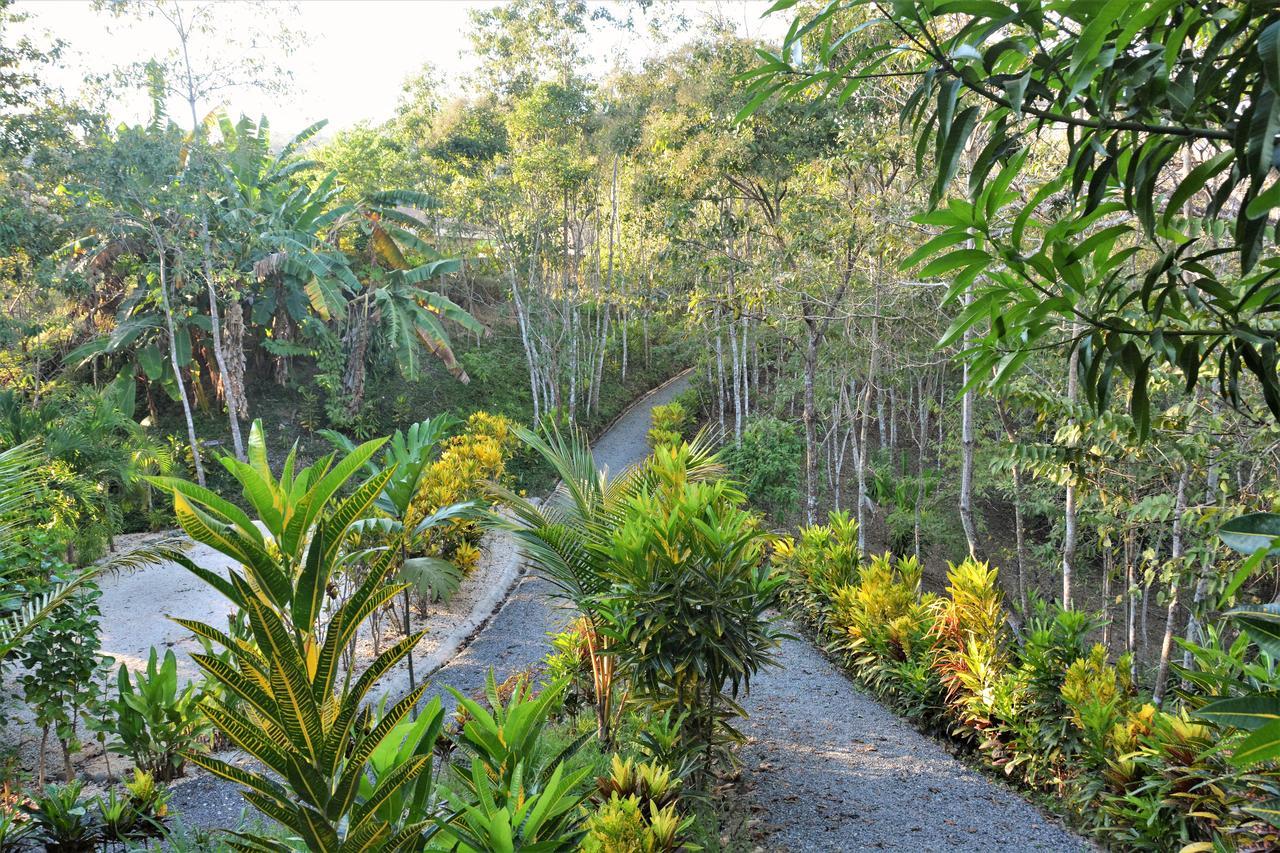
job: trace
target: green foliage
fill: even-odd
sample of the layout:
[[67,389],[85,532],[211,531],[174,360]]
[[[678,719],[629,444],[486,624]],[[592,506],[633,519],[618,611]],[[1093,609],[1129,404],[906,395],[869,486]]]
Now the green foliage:
[[400,822],[413,824],[428,820],[436,804],[433,798],[432,756],[443,729],[444,713],[439,698],[435,696],[418,714],[416,720],[401,720],[369,757],[369,772],[359,783],[359,798],[364,801],[371,800],[384,782],[394,782],[406,769],[426,757],[426,769],[416,778],[393,789],[384,789],[385,800],[378,808],[378,817],[389,824]]
[[[629,516],[629,501],[641,491],[649,476],[647,465],[635,466],[608,478],[597,466],[586,435],[579,430],[563,432],[553,424],[544,424],[542,435],[518,428],[516,435],[546,461],[560,480],[556,495],[539,505],[503,487],[495,493],[511,510],[515,520],[512,526],[530,560],[545,574],[560,595],[586,616],[580,625],[591,668],[594,707],[601,742],[609,744],[618,709],[615,705],[615,658],[610,649],[612,638],[603,630],[609,618],[602,598],[613,584],[607,550],[616,531]],[[694,446],[680,451],[688,479],[693,483],[715,475],[720,470],[703,442],[695,441]]]
[[990,726],[996,694],[1009,661],[1002,593],[997,580],[997,570],[982,562],[969,560],[951,567],[948,573],[948,595],[939,601],[935,630],[936,639],[934,665],[942,682],[951,713],[957,724],[955,733],[966,739],[980,740]]
[[586,853],[665,853],[677,850],[697,850],[696,846],[683,843],[681,836],[693,824],[693,818],[681,818],[673,804],[662,809],[652,802],[644,809],[640,796],[621,797],[614,793],[593,812],[587,824],[587,833],[580,849]]
[[455,842],[457,850],[467,853],[486,853],[493,850],[523,850],[576,851],[582,834],[578,809],[583,797],[576,789],[587,773],[585,769],[574,775],[566,775],[562,764],[557,766],[540,789],[526,797],[500,796],[488,786],[493,781],[485,776],[482,766],[477,762],[472,765],[471,788],[477,795],[476,802],[471,805],[460,800],[456,803],[461,813],[457,821],[440,825],[444,837]]
[[29,525],[38,526],[55,537],[72,562],[94,561],[106,552],[110,537],[121,530],[127,516],[146,515],[151,493],[142,478],[149,473],[167,473],[175,462],[168,448],[134,421],[134,382],[124,376],[100,391],[88,388],[46,396],[38,405],[29,397],[8,389],[0,391],[0,448],[29,444],[40,449],[39,457],[28,461],[35,492],[27,509],[30,516]]
[[779,632],[769,611],[778,601],[780,582],[762,563],[766,535],[760,530],[758,517],[743,508],[745,496],[724,480],[698,482],[690,477],[693,450],[687,445],[657,448],[648,468],[649,481],[624,504],[624,515],[603,550],[608,587],[598,597],[604,632],[612,641],[613,653],[637,697],[658,711],[689,712],[683,728],[702,780],[739,736],[731,721],[743,712],[734,700],[760,668],[771,663]]
[[460,761],[452,764],[458,790],[450,799],[460,813],[460,822],[450,824],[436,820],[444,835],[469,851],[537,849],[574,850],[582,834],[578,806],[587,798],[581,784],[591,770],[566,771],[566,760],[590,735],[583,735],[557,754],[550,754],[544,741],[548,719],[560,700],[565,684],[554,684],[535,697],[528,683],[518,684],[504,703],[491,670],[485,691],[491,711],[456,690],[452,691],[467,716],[457,742],[471,758],[469,769]]
[[187,754],[196,750],[201,738],[210,726],[199,708],[196,684],[189,683],[179,689],[176,656],[172,650],[166,650],[162,663],[158,663],[157,650],[153,647],[150,651],[145,672],[130,673],[126,664],[121,664],[117,677],[117,698],[108,702],[113,715],[108,722],[109,729],[119,739],[109,746],[112,751],[130,757],[138,767],[159,781],[169,781],[183,774]]
[[803,469],[804,449],[803,438],[795,424],[767,416],[757,416],[748,421],[740,440],[726,446],[722,456],[727,471],[734,480],[742,484],[744,490],[753,503],[774,518],[782,518],[796,509],[800,493],[800,473]]
[[784,538],[773,544],[772,565],[789,580],[782,594],[790,609],[800,620],[815,629],[824,629],[836,590],[852,584],[858,575],[862,560],[858,545],[858,525],[848,514],[832,512],[827,524],[804,527],[799,532],[799,539]]
[[[1280,780],[1271,761],[1252,762],[1240,748],[1271,722],[1254,715],[1277,689],[1272,658],[1265,652],[1253,661],[1248,634],[1228,644],[1212,626],[1203,645],[1185,643],[1197,666],[1176,671],[1189,682],[1183,697],[1208,724],[1194,722],[1186,712],[1167,712],[1141,702],[1130,676],[1130,657],[1111,662],[1102,646],[1089,644],[1096,616],[1034,601],[1019,638],[1006,627],[995,570],[973,560],[951,567],[946,594],[934,598],[919,593],[919,568],[912,560],[865,559],[844,549],[857,541],[851,523],[835,515],[830,526],[803,529],[798,541],[783,540],[774,551],[773,566],[788,577],[787,600],[798,616],[807,608],[810,624],[864,685],[916,720],[943,731],[976,752],[986,766],[1035,789],[1054,794],[1080,824],[1110,846],[1133,850],[1238,849],[1272,845],[1280,836],[1269,803],[1280,791]],[[817,570],[828,555],[840,565],[830,572]],[[1211,693],[1229,691],[1230,697],[1210,702]],[[1244,618],[1270,619],[1244,610]]]
[[[297,835],[310,850],[339,850],[345,843],[396,850],[422,835],[428,824],[406,811],[387,820],[382,809],[388,798],[429,775],[429,755],[416,754],[385,776],[366,798],[359,791],[370,770],[370,758],[414,709],[426,686],[421,684],[375,720],[366,701],[378,679],[409,653],[421,634],[406,635],[381,654],[358,675],[340,678],[340,656],[370,614],[406,588],[388,581],[394,567],[394,551],[375,555],[358,587],[344,601],[323,606],[332,577],[353,558],[347,550],[356,522],[368,515],[394,472],[386,470],[367,478],[342,499],[336,495],[377,451],[382,442],[366,442],[335,463],[333,454],[297,471],[293,452],[286,458],[279,480],[270,470],[260,424],[255,424],[249,440],[249,462],[223,459],[264,525],[261,529],[241,510],[211,492],[179,480],[155,480],[174,495],[175,514],[189,535],[238,561],[240,569],[224,577],[188,562],[186,567],[219,590],[246,614],[254,643],[240,642],[205,624],[181,619],[181,625],[229,650],[235,666],[208,655],[192,656],[199,667],[245,703],[235,711],[213,696],[200,703],[207,718],[235,744],[264,765],[273,775],[246,770],[210,757],[190,754],[189,761],[244,788],[247,802]],[[242,839],[253,848],[274,849],[274,840],[246,834]]]
[[[1105,6],[1067,4],[1052,15],[1037,6],[971,2],[947,9],[922,0],[894,4],[890,10],[862,0],[802,13],[779,51],[762,53],[765,62],[752,71],[750,112],[776,92],[790,97],[813,87],[842,105],[868,80],[884,73],[916,76],[916,87],[903,101],[902,118],[913,129],[918,167],[932,151],[934,175],[929,212],[918,220],[943,230],[908,258],[907,267],[927,261],[920,274],[950,279],[949,301],[970,294],[944,341],[973,330],[974,373],[998,384],[1015,374],[1033,352],[1068,323],[1076,324],[1081,384],[1091,402],[1105,409],[1121,371],[1132,381],[1131,412],[1144,437],[1151,421],[1149,377],[1160,364],[1180,371],[1190,390],[1211,367],[1224,398],[1242,406],[1240,373],[1254,377],[1274,417],[1280,418],[1280,386],[1272,355],[1276,332],[1265,319],[1279,296],[1268,217],[1280,200],[1271,176],[1280,79],[1274,72],[1280,26],[1265,8],[1217,1],[1191,11],[1157,0]],[[968,145],[981,138],[969,174],[967,198],[945,198]],[[1044,147],[1054,168],[1032,169],[1033,149]],[[1183,171],[1168,192],[1156,189],[1160,175]],[[1034,143],[1065,133],[1065,146]],[[1235,255],[1234,265],[1218,263],[1224,252]]]
[[678,400],[667,404],[654,406],[650,411],[651,425],[647,435],[649,446],[655,448],[663,445],[678,444],[684,440],[686,431],[690,424],[690,415]]
[[97,832],[89,801],[83,797],[83,782],[75,781],[60,785],[47,785],[34,797],[28,809],[37,834],[47,850],[53,853],[77,853],[92,848]]
[[[18,661],[25,670],[20,680],[24,700],[33,711],[35,724],[47,733],[52,732],[62,747],[65,774],[71,779],[71,754],[80,748],[79,725],[83,714],[92,712],[101,694],[96,677],[108,663],[99,656],[101,644],[98,625],[100,589],[87,580],[79,584],[63,603],[36,622],[18,649]],[[55,588],[68,582],[69,575],[53,575],[44,585]],[[42,751],[39,762],[40,777],[43,782],[46,757]]]
[[99,796],[95,800],[99,815],[101,841],[108,843],[125,843],[132,839],[159,834],[165,829],[164,820],[167,814],[168,791],[158,784],[154,777],[140,769],[135,769],[133,778],[125,783],[123,795],[118,789],[112,788],[105,797]]

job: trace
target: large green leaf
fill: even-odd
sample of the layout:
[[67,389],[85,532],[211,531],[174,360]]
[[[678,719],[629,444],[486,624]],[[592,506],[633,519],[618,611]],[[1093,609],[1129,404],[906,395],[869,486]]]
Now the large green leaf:
[[1219,530],[1219,536],[1226,545],[1241,554],[1250,555],[1265,547],[1271,555],[1280,554],[1280,514],[1265,512],[1257,512],[1243,515],[1224,524]]
[[447,601],[456,593],[462,579],[462,571],[453,563],[444,559],[432,557],[420,557],[406,560],[397,576],[399,580],[412,584],[420,593],[441,601]]
[[1206,705],[1197,712],[1197,716],[1218,724],[1253,731],[1280,719],[1280,692],[1269,693],[1220,699]]

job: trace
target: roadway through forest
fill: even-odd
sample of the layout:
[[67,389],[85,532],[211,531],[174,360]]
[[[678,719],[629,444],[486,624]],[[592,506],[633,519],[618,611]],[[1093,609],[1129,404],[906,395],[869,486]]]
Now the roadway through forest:
[[[743,704],[751,715],[742,727],[749,740],[742,752],[744,778],[754,814],[767,834],[759,843],[768,851],[923,850],[1088,850],[1092,847],[1016,793],[964,765],[931,740],[866,695],[805,640],[787,640],[779,651],[780,666],[760,674]],[[526,568],[503,603],[467,646],[432,676],[432,693],[447,697],[446,684],[469,694],[481,690],[491,667],[499,678],[538,664],[547,655],[548,635],[568,621],[548,582]],[[643,459],[648,452],[646,436],[652,407],[667,403],[689,386],[687,374],[648,394],[592,444],[597,462],[614,473]],[[242,809],[235,789],[208,777],[199,777],[175,790],[177,811],[199,825],[235,825]]]

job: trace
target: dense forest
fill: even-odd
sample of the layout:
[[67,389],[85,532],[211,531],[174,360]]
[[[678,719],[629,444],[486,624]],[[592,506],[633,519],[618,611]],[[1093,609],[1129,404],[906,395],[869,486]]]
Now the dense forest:
[[[129,67],[103,68],[74,94],[52,82],[69,45],[55,32],[33,32],[22,3],[0,2],[0,714],[0,849],[509,850],[997,849],[1264,850],[1280,847],[1280,475],[1279,254],[1280,12],[1254,1],[918,0],[750,4],[747,13],[785,24],[781,41],[745,36],[741,11],[657,2],[515,0],[468,11],[466,72],[424,61],[384,120],[279,134],[268,115],[243,115],[237,97],[289,98],[287,66],[307,4],[102,0],[76,14],[161,24],[167,38]],[[983,769],[956,802],[1017,788],[1003,808],[1016,833],[981,816],[919,818],[912,788],[851,747],[865,736]],[[886,736],[785,686],[802,671],[829,695],[871,697],[904,721]],[[592,46],[602,37],[654,44],[638,62],[599,63]],[[788,787],[796,777],[842,804],[829,814]],[[774,751],[773,713],[804,729]],[[236,793],[234,813],[206,814],[213,790]],[[151,104],[144,121],[120,120],[124,96]],[[854,799],[861,788],[898,805],[894,817]]]

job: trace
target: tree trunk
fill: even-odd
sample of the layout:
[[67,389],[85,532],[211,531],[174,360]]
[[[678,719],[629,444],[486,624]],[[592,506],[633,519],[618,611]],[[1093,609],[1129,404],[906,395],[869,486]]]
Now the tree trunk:
[[210,305],[211,334],[215,359],[218,369],[223,399],[226,406],[235,456],[239,461],[246,461],[239,420],[239,388],[232,378],[223,346],[223,333],[218,306],[218,299],[213,282],[207,254],[204,262],[208,297]]
[[162,305],[168,338],[170,362],[182,406],[197,482],[203,488],[206,484],[201,454],[185,383],[182,374],[182,368],[178,360],[176,341],[176,331],[169,293],[165,243],[158,233],[153,232],[159,256],[159,280],[162,299]]
[[[1021,473],[1019,466],[1015,463],[1011,468],[1014,510],[1015,534],[1015,551],[1017,578],[1017,597],[1024,616],[1028,614],[1029,607],[1025,569],[1026,564]],[[997,402],[996,409],[1007,438],[1012,444],[1016,442],[1016,436],[1003,405]]]
[[858,496],[859,546],[864,549],[866,544],[864,531],[866,516],[864,511],[872,506],[866,487],[866,473],[869,450],[869,423],[871,415],[871,402],[876,390],[880,358],[879,335],[879,301],[878,289],[875,304],[876,316],[872,318],[868,372],[863,393],[863,401],[860,407],[860,426],[858,442],[859,455],[858,462]]
[[817,324],[813,317],[805,317],[807,331],[804,364],[803,412],[802,417],[805,435],[805,516],[806,524],[811,526],[816,523],[817,497],[816,492],[817,482],[816,413],[815,390],[818,338]]
[[[974,428],[974,392],[972,388],[968,388],[970,376],[970,367],[967,358],[962,365],[962,383],[966,388],[962,395],[961,408],[961,470],[959,504],[959,513],[969,552],[970,557],[976,557],[977,553],[976,527],[973,510],[973,471],[976,442]],[[965,330],[963,338],[966,352],[972,345],[973,332],[971,327]],[[966,309],[972,303],[972,288],[965,292],[964,305]]]
[[[1076,488],[1073,479],[1069,477],[1066,488],[1064,514],[1064,535],[1062,557],[1062,606],[1066,609],[1072,609],[1072,585],[1077,539],[1077,523]],[[1075,404],[1078,391],[1078,348],[1074,343],[1068,367],[1068,384],[1067,397],[1069,403]],[[1073,337],[1077,329],[1073,323]]]
[[1181,562],[1183,550],[1182,533],[1182,517],[1186,510],[1186,492],[1189,476],[1189,466],[1185,462],[1179,478],[1175,499],[1174,516],[1172,524],[1171,559],[1172,569],[1166,623],[1162,640],[1158,670],[1153,693],[1153,704],[1159,707],[1163,700],[1167,684],[1174,632],[1174,626],[1179,602],[1178,597],[1182,569]]
[[1124,558],[1125,562],[1126,600],[1126,651],[1131,655],[1130,670],[1131,681],[1137,682],[1137,625],[1136,598],[1137,586],[1135,576],[1135,552],[1134,531],[1128,528],[1125,532]]

